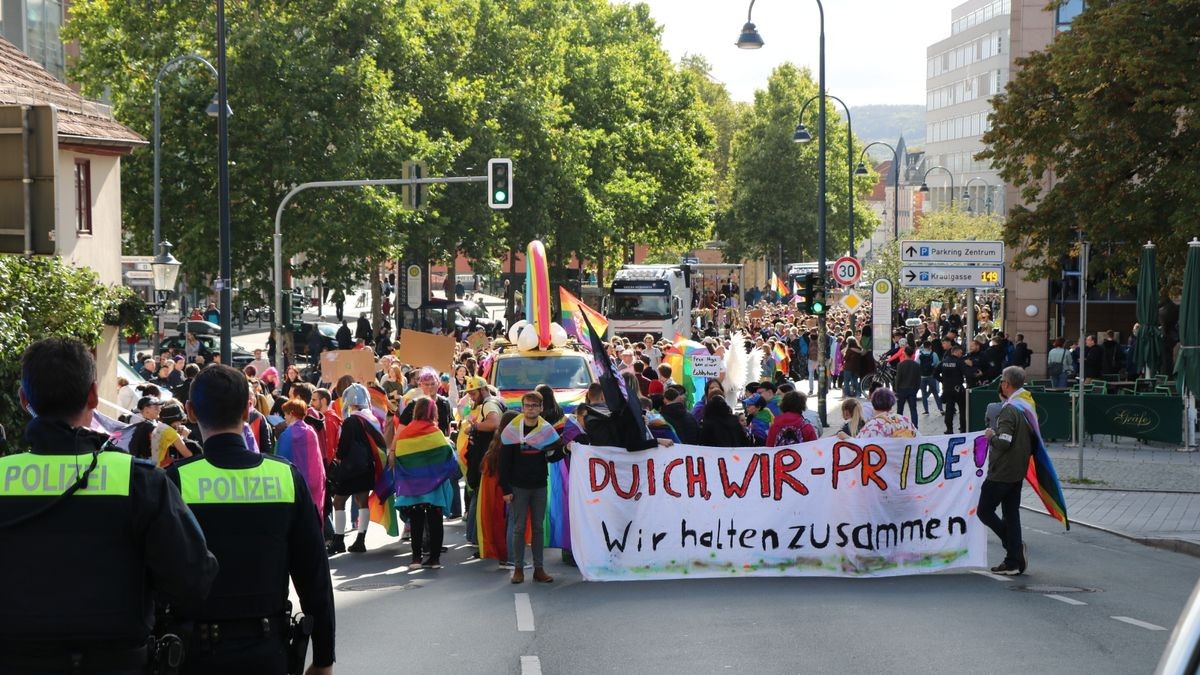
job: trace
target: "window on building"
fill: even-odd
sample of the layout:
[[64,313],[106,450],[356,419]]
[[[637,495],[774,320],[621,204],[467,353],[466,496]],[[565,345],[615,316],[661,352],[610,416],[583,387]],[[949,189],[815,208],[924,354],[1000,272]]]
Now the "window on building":
[[1085,6],[1084,0],[1065,0],[1056,10],[1056,24],[1059,31],[1070,29],[1070,25],[1077,16],[1084,10]]
[[74,166],[75,198],[76,198],[75,215],[76,231],[79,233],[92,234],[92,198],[90,176],[90,160],[76,158]]

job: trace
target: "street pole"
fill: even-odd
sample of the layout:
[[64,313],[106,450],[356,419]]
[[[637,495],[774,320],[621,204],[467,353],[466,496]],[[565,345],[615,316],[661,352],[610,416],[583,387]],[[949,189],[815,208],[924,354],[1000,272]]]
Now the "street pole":
[[164,75],[181,63],[190,60],[205,65],[218,81],[220,76],[212,64],[198,55],[188,54],[175,57],[161,67],[154,81],[153,138],[153,255],[158,255],[161,240],[160,195],[160,167],[161,123],[160,90],[161,81]]
[[[847,147],[848,189],[848,224],[849,250],[852,257],[856,257],[856,244],[854,236],[854,176],[856,172],[853,160],[853,144],[852,117],[847,104],[840,98],[831,94],[825,94],[826,98],[832,99],[841,105],[846,114],[848,138]],[[813,96],[808,99],[801,108],[800,118],[802,127],[802,120],[809,104],[816,100],[817,96]],[[802,141],[808,141],[807,135]]]
[[1088,261],[1090,244],[1085,241],[1081,241],[1079,290],[1080,320],[1080,336],[1078,345],[1079,353],[1080,371],[1078,375],[1079,392],[1078,397],[1079,410],[1078,415],[1078,425],[1079,441],[1077,451],[1077,476],[1079,480],[1083,480],[1084,468],[1084,457],[1083,448],[1086,434],[1084,408],[1084,381],[1086,349],[1086,316]]
[[[218,157],[219,243],[220,268],[219,289],[221,332],[220,346],[221,362],[226,365],[231,365],[232,338],[231,265],[230,184],[228,157],[228,113],[225,8],[224,0],[217,0],[216,28],[217,32],[218,124]],[[282,345],[277,343],[277,353],[282,351]]]
[[[818,270],[821,288],[824,289],[827,283],[826,220],[826,113],[824,12],[821,0],[817,0],[820,16],[819,61],[818,72],[818,222]],[[818,414],[822,427],[827,427],[827,391],[828,385],[827,362],[828,347],[827,342],[827,323],[826,314],[823,310],[818,319],[818,365],[819,369]]]
[[[276,361],[275,367],[283,372],[283,346],[285,338],[285,321],[290,321],[290,317],[284,317],[282,280],[283,266],[281,221],[284,209],[294,196],[307,189],[376,186],[408,186],[441,183],[456,183],[487,182],[488,176],[476,176],[409,179],[386,179],[307,182],[293,187],[284,197],[277,208],[275,216],[273,240],[274,258],[273,264],[275,317]],[[403,272],[398,261],[396,273],[397,277],[397,315],[397,329],[402,317],[401,302],[399,291]]]
[[896,148],[885,142],[876,141],[870,143],[864,147],[860,154],[858,167],[853,173],[866,176],[868,172],[863,161],[867,152],[872,146],[881,145],[888,148],[893,153],[893,222],[894,240],[898,240],[899,216],[898,205],[900,166],[900,157]]

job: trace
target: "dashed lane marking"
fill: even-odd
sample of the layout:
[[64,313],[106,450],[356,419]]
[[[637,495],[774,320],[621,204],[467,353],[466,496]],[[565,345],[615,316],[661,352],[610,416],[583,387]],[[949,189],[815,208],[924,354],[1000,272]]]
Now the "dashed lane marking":
[[995,574],[985,570],[970,570],[971,572],[997,581],[1006,582],[1011,582],[1013,578]]
[[1069,597],[1057,594],[1045,594],[1045,597],[1059,601],[1069,605],[1078,606],[1088,605],[1088,603]]
[[535,631],[534,618],[530,598],[528,593],[515,593],[515,607],[517,623],[517,630],[521,632],[531,632]]
[[1153,624],[1128,617],[1120,616],[1111,616],[1112,619],[1152,631],[1163,631],[1167,630],[1166,628]]
[[524,655],[520,657],[521,661],[521,671],[522,675],[541,675],[542,673],[539,656]]

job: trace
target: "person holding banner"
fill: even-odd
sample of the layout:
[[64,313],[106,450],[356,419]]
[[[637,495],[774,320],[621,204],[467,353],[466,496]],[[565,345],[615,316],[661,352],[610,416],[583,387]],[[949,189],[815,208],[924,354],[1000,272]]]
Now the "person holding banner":
[[563,444],[556,430],[540,416],[543,408],[543,397],[534,390],[522,396],[522,415],[501,430],[500,483],[505,502],[510,504],[513,525],[511,558],[515,566],[511,580],[513,584],[524,583],[525,531],[527,513],[532,526],[531,541],[535,582],[550,583],[554,579],[545,572],[543,563],[544,529],[547,504],[548,463],[562,460],[564,456]]
[[[985,429],[984,434],[989,439],[988,472],[980,490],[977,517],[998,536],[1004,546],[1006,555],[1004,561],[991,569],[992,573],[1008,576],[1020,575],[1026,571],[1027,562],[1020,524],[1020,509],[1022,482],[1026,476],[1034,443],[1033,430],[1017,402],[1024,392],[1025,372],[1018,366],[1011,366],[1001,371],[1000,394],[1005,401],[999,413],[996,429]],[[997,506],[1001,509],[1001,517],[996,517]]]

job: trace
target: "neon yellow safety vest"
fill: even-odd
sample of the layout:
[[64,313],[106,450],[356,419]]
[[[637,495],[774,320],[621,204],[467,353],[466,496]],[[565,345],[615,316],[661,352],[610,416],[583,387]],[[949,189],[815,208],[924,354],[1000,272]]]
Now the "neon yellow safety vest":
[[290,503],[294,501],[295,493],[291,465],[285,462],[271,460],[264,457],[258,466],[245,468],[220,468],[203,459],[181,464],[177,467],[183,501],[190,504]]
[[[56,497],[66,492],[87,469],[93,460],[92,453],[61,455],[38,454],[27,452],[0,458],[0,497]],[[99,453],[96,467],[88,477],[87,486],[76,491],[74,495],[87,496],[129,496],[132,456],[121,452],[109,451]]]

